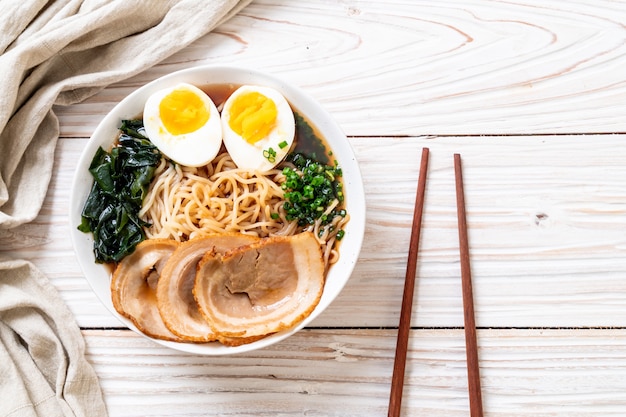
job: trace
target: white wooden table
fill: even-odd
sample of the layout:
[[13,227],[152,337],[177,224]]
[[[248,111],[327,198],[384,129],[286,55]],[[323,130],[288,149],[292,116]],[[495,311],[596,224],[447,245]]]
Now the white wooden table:
[[[256,0],[235,18],[161,64],[133,78],[108,88],[82,104],[56,109],[61,126],[53,180],[40,216],[1,247],[8,255],[32,260],[53,282],[76,317],[86,339],[88,356],[99,377],[111,417],[242,415],[247,416],[386,416],[421,147],[428,146],[431,156],[403,403],[405,416],[468,416],[468,402],[452,154],[461,153],[463,162],[485,416],[626,416],[626,51],[626,2],[597,0],[565,1],[329,1]],[[79,269],[68,235],[69,188],[79,154],[100,119],[122,98],[143,84],[172,71],[202,64],[226,64],[257,68],[301,87],[331,112],[347,134],[362,169],[367,202],[367,229],[360,259],[344,292],[309,328],[269,348],[249,354],[216,358],[186,354],[164,348],[126,329],[99,302]]]

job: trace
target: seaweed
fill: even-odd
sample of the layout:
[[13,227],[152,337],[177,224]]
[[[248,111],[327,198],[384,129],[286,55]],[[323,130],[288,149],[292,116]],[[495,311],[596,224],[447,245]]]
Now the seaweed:
[[82,210],[79,230],[86,233],[93,232],[94,242],[94,255],[98,263],[118,262],[125,256],[133,251],[137,244],[146,238],[142,227],[150,225],[138,217],[143,201],[153,177],[156,167],[161,161],[162,155],[143,133],[143,124],[141,120],[124,120],[120,128],[118,143],[108,152],[99,147],[90,164],[89,171],[95,180]]

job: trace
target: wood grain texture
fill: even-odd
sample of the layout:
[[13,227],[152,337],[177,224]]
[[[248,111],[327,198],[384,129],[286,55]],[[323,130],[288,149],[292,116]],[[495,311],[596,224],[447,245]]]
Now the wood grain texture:
[[[358,0],[293,2],[286,0],[256,0],[238,16],[160,64],[128,80],[110,86],[83,103],[56,109],[61,129],[52,183],[40,214],[34,222],[17,229],[0,232],[0,255],[29,259],[50,278],[84,330],[88,356],[100,378],[111,417],[192,416],[386,416],[415,194],[421,148],[430,148],[429,177],[421,238],[403,402],[404,416],[460,417],[469,415],[452,154],[462,153],[484,411],[488,417],[577,417],[626,415],[626,232],[626,25],[626,4],[611,0],[549,1],[454,0],[450,1]],[[275,346],[245,355],[209,358],[171,351],[127,330],[99,303],[80,270],[69,239],[67,217],[71,182],[77,159],[96,125],[120,100],[140,86],[172,71],[205,64],[246,66],[269,72],[303,89],[325,107],[345,130],[361,168],[366,192],[367,226],[362,252],[350,281],[335,302],[305,330]]]
[[[345,330],[306,330],[274,346],[246,355],[212,358],[179,353],[159,346],[129,331],[84,331],[87,344],[87,356],[98,374],[111,417],[188,416],[236,415],[241,416],[386,416],[396,333],[392,330]],[[622,416],[626,407],[626,378],[626,330],[482,330],[478,332],[485,415],[493,417],[538,417]],[[420,330],[411,332],[402,416],[467,417],[469,409],[463,335],[463,330]]]
[[499,1],[479,0],[446,2],[401,0],[336,2],[321,0],[303,2],[256,0],[239,15],[216,30],[153,68],[103,91],[83,104],[75,105],[60,112],[62,136],[88,137],[104,114],[134,89],[166,73],[190,66],[209,64],[246,66],[272,73],[300,87],[323,104],[351,136],[392,135],[626,132],[626,122],[622,116],[626,111],[626,77],[622,69],[626,63],[626,10],[621,2],[590,0],[575,2],[553,1]]

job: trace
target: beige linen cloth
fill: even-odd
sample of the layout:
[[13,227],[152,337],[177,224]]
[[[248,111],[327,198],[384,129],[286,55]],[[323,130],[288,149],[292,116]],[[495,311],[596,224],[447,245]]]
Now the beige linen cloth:
[[68,105],[85,99],[110,84],[132,76],[159,62],[208,32],[243,8],[251,0],[3,0],[0,6],[0,198],[0,417],[52,417],[81,416],[98,417],[107,415],[96,373],[84,357],[85,345],[75,319],[46,277],[27,261],[3,258],[2,230],[11,229],[14,237],[20,226],[34,219],[42,206],[52,173],[54,151],[59,132],[58,121],[52,109],[53,104]]

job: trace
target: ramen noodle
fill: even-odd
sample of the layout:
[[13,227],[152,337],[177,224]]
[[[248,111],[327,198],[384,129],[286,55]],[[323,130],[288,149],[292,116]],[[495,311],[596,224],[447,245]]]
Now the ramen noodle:
[[[297,220],[288,220],[284,208],[284,192],[280,185],[286,181],[281,169],[277,168],[264,173],[253,173],[238,169],[227,152],[223,150],[212,162],[205,166],[196,168],[178,165],[164,158],[156,170],[155,176],[139,214],[141,219],[152,225],[145,228],[146,238],[166,238],[183,241],[209,234],[234,232],[261,237],[293,235],[305,231],[312,231],[321,244],[326,269],[338,260],[337,233],[349,219],[349,215],[333,217],[331,223],[323,224],[320,218],[313,225],[299,226]],[[328,216],[340,203],[336,199],[325,211]]]

